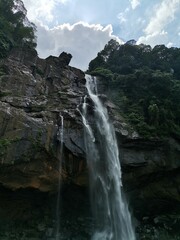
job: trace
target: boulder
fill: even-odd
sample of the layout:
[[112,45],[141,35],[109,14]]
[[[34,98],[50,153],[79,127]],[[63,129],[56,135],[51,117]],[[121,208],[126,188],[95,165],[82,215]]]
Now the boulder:
[[62,52],[59,56],[60,63],[64,65],[65,66],[69,65],[70,61],[71,61],[72,55],[68,53],[64,52]]

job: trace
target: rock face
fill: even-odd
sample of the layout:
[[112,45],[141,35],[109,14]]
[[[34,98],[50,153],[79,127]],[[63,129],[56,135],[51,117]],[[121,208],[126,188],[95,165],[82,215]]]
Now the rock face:
[[86,170],[84,158],[83,139],[82,123],[77,108],[85,91],[84,82],[84,73],[78,69],[68,66],[70,60],[72,56],[63,52],[59,57],[51,56],[44,60],[39,58],[36,52],[29,49],[15,49],[8,58],[1,62],[0,91],[0,147],[1,151],[0,156],[1,165],[0,172],[0,183],[8,188],[13,189],[32,187],[44,191],[56,191],[58,180],[58,166],[60,161],[58,132],[61,126],[61,114],[64,118],[64,150],[63,173],[62,178],[66,181],[81,182],[79,175]]
[[[35,50],[27,49],[14,49],[6,60],[1,60],[0,67],[0,185],[4,188],[14,190],[31,188],[46,192],[52,193],[57,191],[59,173],[58,168],[60,160],[63,168],[61,179],[66,184],[72,183],[81,186],[87,186],[88,182],[88,176],[85,158],[85,153],[83,141],[83,126],[81,118],[77,108],[82,102],[82,98],[86,93],[85,84],[85,75],[81,70],[68,66],[72,56],[64,52],[58,57],[51,56],[45,59],[40,59]],[[178,140],[173,139],[161,140],[144,140],[129,126],[125,122],[119,114],[117,107],[112,104],[104,95],[100,95],[107,107],[111,118],[114,124],[116,130],[120,151],[120,156],[123,172],[123,182],[136,216],[144,215],[146,211],[150,213],[157,211],[156,206],[160,211],[169,206],[172,208],[179,205],[180,201],[180,176],[179,171],[180,163],[179,159],[180,155],[180,145]],[[63,138],[64,152],[62,160],[61,158],[59,133],[61,126],[61,116],[63,116],[64,122],[64,140]]]

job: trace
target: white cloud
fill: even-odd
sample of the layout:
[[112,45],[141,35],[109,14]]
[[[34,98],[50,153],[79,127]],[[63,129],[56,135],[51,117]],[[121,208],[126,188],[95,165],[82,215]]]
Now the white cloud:
[[125,23],[126,21],[127,23],[127,15],[130,10],[129,8],[126,8],[125,11],[121,12],[117,15],[117,17],[120,21],[121,24]]
[[155,17],[152,17],[148,25],[145,30],[146,35],[147,34],[151,34],[157,31],[161,32],[164,27],[174,19],[174,15],[176,11],[177,11],[180,6],[180,1],[178,0],[164,0],[157,8],[155,13]]
[[[44,0],[32,1],[34,0],[24,0],[25,7],[28,9],[28,13],[27,14],[28,18],[32,21],[38,18],[44,18],[48,21],[52,21],[53,19],[52,10],[54,9],[55,3],[54,1]],[[43,5],[42,3],[43,1]]]
[[136,9],[137,6],[140,5],[140,0],[130,0],[131,5],[132,9]]
[[64,4],[70,0],[23,0],[25,6],[28,11],[27,15],[28,17],[31,21],[35,21],[37,19],[41,19],[45,21],[50,22],[54,20],[53,11],[55,8],[57,4]]
[[175,19],[175,15],[178,10],[180,10],[180,0],[164,0],[161,2],[162,3],[155,6],[153,15],[150,19],[149,23],[148,24],[144,30],[145,35],[140,37],[137,42],[138,44],[141,43],[149,44],[153,46],[157,44],[161,44],[166,43],[168,44],[168,32],[166,31],[165,30],[171,22]]
[[127,21],[127,18],[126,18],[124,13],[122,12],[118,14],[118,19],[119,19],[121,24]]
[[144,36],[142,36],[138,39],[137,44],[143,43],[146,44],[151,44],[149,45],[154,46],[158,44],[165,44],[163,43],[168,41],[168,33],[163,30],[164,31],[159,32],[157,31],[151,34]]
[[[98,24],[89,24],[84,21],[79,22],[78,18],[81,16],[83,20],[84,11],[74,11],[78,6],[77,1],[65,0],[23,0],[25,6],[28,11],[27,15],[30,21],[32,21],[36,24],[37,28],[37,50],[40,57],[45,58],[51,55],[57,56],[63,51],[70,52],[73,56],[71,63],[72,66],[75,66],[84,70],[88,69],[88,64],[92,59],[96,57],[97,53],[104,48],[105,44],[112,38],[120,41],[119,38],[113,35],[112,25],[104,24],[105,26]],[[68,22],[72,20],[73,19],[74,24],[66,23],[58,25],[58,21],[61,22]],[[87,13],[91,14],[96,16],[96,11],[92,12],[87,9]],[[92,2],[88,1],[89,5]],[[95,8],[95,1],[93,5]],[[51,27],[55,25],[57,27]],[[62,12],[65,10],[67,12]]]
[[169,48],[171,48],[173,45],[172,41],[171,43],[170,41],[166,46]]
[[[37,49],[41,57],[46,57],[49,55],[58,55],[63,51],[70,52],[73,56],[71,64],[80,68],[86,69],[89,61],[93,59],[97,54],[111,38],[118,39],[118,37],[113,36],[113,28],[115,33],[122,36],[125,41],[133,38],[138,39],[137,43],[143,43],[152,45],[161,44],[167,44],[171,42],[176,46],[179,46],[180,27],[178,29],[180,18],[178,8],[180,11],[180,0],[154,0],[150,1],[134,0],[125,1],[115,0],[111,1],[107,0],[98,1],[94,0],[88,0],[84,1],[76,0],[23,0],[25,6],[28,11],[27,15],[30,21],[33,21],[37,26],[37,30],[38,44]],[[84,22],[94,23],[96,24],[87,24]]]
[[108,24],[105,28],[99,24],[90,24],[82,22],[79,22],[72,25],[66,24],[60,25],[51,29],[48,28],[39,23],[36,23],[38,30],[38,41],[37,50],[40,57],[45,58],[49,56],[49,55],[53,55],[57,56],[63,51],[65,51],[72,54],[73,56],[72,60],[71,65],[82,69],[82,70],[86,70],[90,61],[95,58],[98,52],[103,49],[105,45],[109,40],[113,38],[122,43],[120,39],[112,34],[113,33],[112,26]]

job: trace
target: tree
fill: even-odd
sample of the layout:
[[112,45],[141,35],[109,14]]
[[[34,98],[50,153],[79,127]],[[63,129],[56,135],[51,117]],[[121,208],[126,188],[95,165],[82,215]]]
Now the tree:
[[121,112],[125,117],[140,133],[146,137],[162,137],[172,135],[180,138],[180,72],[179,68],[180,62],[180,48],[170,48],[170,49],[163,45],[156,45],[153,49],[147,45],[129,45],[127,44],[121,45],[113,40],[112,39],[98,55],[95,59],[91,61],[89,69],[92,74],[101,77],[109,88],[109,97],[118,105]]
[[151,106],[150,104],[148,108],[149,118],[150,118],[149,121],[151,125],[153,125],[157,126],[159,123],[159,109],[157,105],[158,104],[151,104]]
[[8,52],[13,48],[11,47],[18,47],[22,46],[27,45],[31,47],[36,47],[36,42],[35,31],[36,29],[34,24],[30,22],[29,21],[26,16],[27,12],[22,1],[20,0],[0,0],[0,56],[1,58],[6,56]]

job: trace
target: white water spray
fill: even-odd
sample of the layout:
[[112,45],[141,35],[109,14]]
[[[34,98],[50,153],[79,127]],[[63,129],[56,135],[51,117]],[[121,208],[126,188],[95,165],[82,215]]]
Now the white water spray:
[[93,212],[96,223],[96,230],[91,240],[135,240],[135,234],[133,229],[130,215],[127,204],[122,195],[121,167],[120,166],[118,148],[114,129],[112,125],[109,121],[107,110],[102,104],[97,94],[97,90],[96,79],[86,74],[86,86],[89,96],[93,103],[94,111],[94,115],[93,122],[91,119],[91,125],[88,121],[92,114],[88,114],[88,105],[85,97],[81,113],[85,131],[85,144],[89,169],[90,177],[91,199]]

